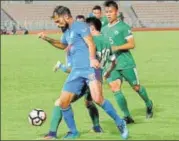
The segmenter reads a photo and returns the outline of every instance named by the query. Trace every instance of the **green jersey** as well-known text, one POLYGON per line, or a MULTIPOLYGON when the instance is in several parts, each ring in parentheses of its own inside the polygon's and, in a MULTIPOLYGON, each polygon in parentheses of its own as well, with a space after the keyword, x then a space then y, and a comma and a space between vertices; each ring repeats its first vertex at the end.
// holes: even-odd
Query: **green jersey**
POLYGON ((108 62, 110 62, 114 60, 115 60, 115 55, 112 54, 111 46, 108 40, 109 39, 106 39, 103 35, 99 35, 97 36, 93 36, 93 39, 96 46, 97 55, 97 59, 99 60, 101 68, 104 69, 108 62))
POLYGON ((107 25, 108 24, 108 20, 106 16, 101 17, 100 19, 102 26, 103 27, 107 25))
MULTIPOLYGON (((109 24, 102 29, 102 31, 103 35, 109 39, 111 46, 118 46, 123 45, 127 43, 127 39, 133 36, 131 30, 131 28, 127 24, 122 21, 119 21, 113 25, 109 25, 109 24)), ((117 63, 115 69, 120 70, 125 69, 132 68, 136 66, 135 63, 134 59, 133 59, 132 55, 129 50, 120 50, 122 51, 117 51, 114 53, 116 56, 117 63)))

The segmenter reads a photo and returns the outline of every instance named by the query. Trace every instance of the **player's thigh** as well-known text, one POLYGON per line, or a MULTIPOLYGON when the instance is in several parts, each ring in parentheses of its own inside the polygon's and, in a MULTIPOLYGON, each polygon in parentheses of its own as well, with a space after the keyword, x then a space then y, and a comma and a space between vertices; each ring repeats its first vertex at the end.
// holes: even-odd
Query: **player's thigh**
POLYGON ((103 97, 102 84, 101 82, 97 80, 92 80, 94 81, 90 81, 89 84, 91 94, 92 98, 96 103, 100 105, 101 104, 103 103, 104 99, 103 97))
POLYGON ((118 70, 113 70, 111 73, 109 78, 107 78, 107 82, 108 82, 110 87, 113 92, 119 91, 121 88, 123 77, 121 74, 122 73, 118 70))
POLYGON ((74 95, 73 100, 72 98, 72 102, 74 102, 78 100, 79 99, 84 96, 85 98, 86 96, 87 90, 89 89, 87 84, 85 82, 81 90, 81 93, 78 95, 74 95))
POLYGON ((127 80, 129 84, 133 87, 137 85, 139 85, 139 80, 136 68, 128 68, 130 69, 125 69, 121 71, 121 73, 126 80, 126 82, 127 80))
POLYGON ((77 76, 78 72, 76 71, 72 71, 68 77, 63 87, 63 91, 66 91, 72 93, 76 95, 80 95, 82 89, 84 85, 84 80, 85 82, 84 78, 83 78, 78 75, 77 76))
POLYGON ((89 87, 86 89, 86 91, 84 96, 84 100, 86 107, 89 107, 93 102, 91 94, 89 87))

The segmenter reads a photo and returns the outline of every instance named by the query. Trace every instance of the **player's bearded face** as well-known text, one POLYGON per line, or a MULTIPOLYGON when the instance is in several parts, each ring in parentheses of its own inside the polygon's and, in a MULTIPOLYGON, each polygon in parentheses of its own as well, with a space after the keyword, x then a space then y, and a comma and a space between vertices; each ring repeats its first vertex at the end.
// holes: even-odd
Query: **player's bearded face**
POLYGON ((69 26, 64 17, 60 16, 62 17, 55 18, 54 21, 58 27, 62 29, 62 30, 64 33, 69 26))
POLYGON ((109 22, 112 23, 117 20, 118 10, 114 7, 110 6, 112 7, 105 7, 105 14, 108 19, 109 22))

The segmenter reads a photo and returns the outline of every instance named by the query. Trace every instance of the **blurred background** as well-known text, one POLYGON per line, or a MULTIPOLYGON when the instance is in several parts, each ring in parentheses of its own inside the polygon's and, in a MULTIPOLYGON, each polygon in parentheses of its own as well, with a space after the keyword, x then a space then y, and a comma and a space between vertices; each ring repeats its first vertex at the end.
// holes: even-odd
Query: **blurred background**
MULTIPOLYGON (((20 31, 27 35, 29 31, 42 30, 57 30, 56 25, 51 21, 50 17, 52 13, 55 6, 62 4, 69 7, 74 17, 79 14, 87 16, 91 13, 92 7, 95 5, 102 5, 104 1, 90 1, 92 2, 86 1, 40 1, 27 0, 23 1, 1 1, 1 34, 16 34, 20 31)), ((174 28, 179 27, 179 0, 173 1, 117 1, 119 5, 120 9, 124 17, 124 21, 134 28, 174 28)))

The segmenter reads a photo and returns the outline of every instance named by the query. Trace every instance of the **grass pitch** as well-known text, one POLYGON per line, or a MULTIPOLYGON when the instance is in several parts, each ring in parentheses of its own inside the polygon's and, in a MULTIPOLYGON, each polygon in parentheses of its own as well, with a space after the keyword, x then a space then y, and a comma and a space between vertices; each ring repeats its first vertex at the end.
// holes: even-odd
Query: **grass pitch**
MULTIPOLYGON (((26 36, 18 35, 16 36, 1 36, 1 134, 3 140, 32 140, 42 137, 48 130, 50 121, 51 113, 55 100, 59 95, 64 82, 67 75, 60 71, 56 73, 52 72, 52 68, 57 60, 65 61, 65 55, 63 51, 53 48, 47 43, 39 39, 34 35, 28 35, 26 36), (34 127, 29 124, 27 119, 28 113, 34 108, 41 108, 45 110, 48 116, 45 124, 41 127, 34 127)), ((146 140, 155 139, 160 140, 175 139, 179 139, 179 109, 179 62, 179 32, 169 32, 164 31, 160 32, 135 32, 136 48, 132 52, 136 61, 140 82, 142 84, 147 88, 148 93, 154 104, 154 115, 153 119, 147 120, 145 118, 145 107, 144 103, 140 98, 130 87, 126 82, 124 82, 123 91, 127 100, 129 108, 136 123, 128 126, 130 133, 129 140, 146 140)), ((101 125, 105 133, 102 134, 88 133, 92 125, 82 98, 81 100, 73 104, 76 122, 78 128, 81 133, 80 139, 121 139, 117 130, 112 120, 99 108, 101 125)), ((118 107, 112 94, 106 84, 104 86, 104 91, 105 97, 111 100, 121 117, 122 113, 118 107)), ((59 140, 63 137, 67 131, 67 128, 63 121, 59 128, 58 134, 59 140)), ((52 35, 57 38, 58 38, 58 35, 52 35)))

